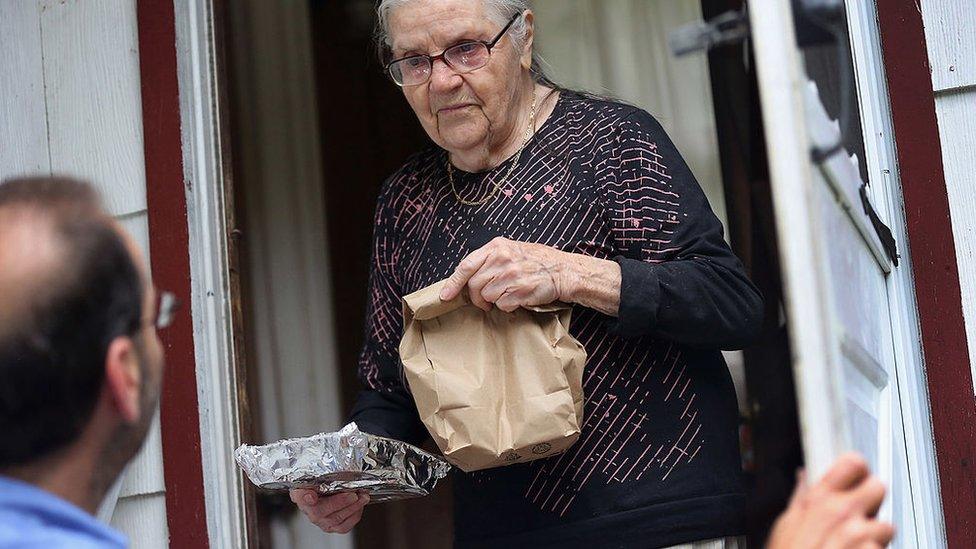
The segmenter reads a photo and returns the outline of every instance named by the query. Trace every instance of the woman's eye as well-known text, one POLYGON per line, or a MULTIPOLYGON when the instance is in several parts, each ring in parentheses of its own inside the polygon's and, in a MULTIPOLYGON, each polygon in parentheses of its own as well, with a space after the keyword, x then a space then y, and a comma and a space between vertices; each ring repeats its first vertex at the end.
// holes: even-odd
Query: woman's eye
POLYGON ((415 57, 404 60, 404 62, 408 68, 414 69, 422 67, 425 63, 423 58, 419 57, 415 57))
POLYGON ((473 52, 477 48, 477 44, 473 43, 464 43, 456 46, 457 51, 461 53, 469 53, 473 52))

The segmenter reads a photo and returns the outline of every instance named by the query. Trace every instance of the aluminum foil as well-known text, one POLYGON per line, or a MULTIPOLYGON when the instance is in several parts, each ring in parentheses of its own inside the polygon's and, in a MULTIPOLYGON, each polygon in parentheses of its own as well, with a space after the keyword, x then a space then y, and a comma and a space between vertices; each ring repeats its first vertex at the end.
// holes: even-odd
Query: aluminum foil
POLYGON ((354 422, 337 432, 320 434, 302 438, 288 439, 261 446, 242 445, 235 452, 235 458, 250 480, 259 487, 272 490, 281 490, 295 488, 317 488, 320 493, 327 495, 352 491, 369 493, 371 503, 426 496, 433 490, 438 480, 446 476, 451 467, 446 461, 407 443, 361 432, 354 422))

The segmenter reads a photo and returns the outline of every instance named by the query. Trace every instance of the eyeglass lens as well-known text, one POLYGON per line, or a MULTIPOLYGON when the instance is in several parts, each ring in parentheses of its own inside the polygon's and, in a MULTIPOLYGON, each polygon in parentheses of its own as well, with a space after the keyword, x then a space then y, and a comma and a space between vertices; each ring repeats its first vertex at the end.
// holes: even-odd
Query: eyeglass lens
POLYGON ((160 292, 158 298, 157 319, 155 324, 157 329, 162 329, 171 325, 174 317, 174 314, 178 306, 178 301, 173 293, 167 292, 160 292))
MULTIPOLYGON (((484 43, 476 42, 469 42, 456 45, 444 51, 441 57, 448 66, 458 72, 469 72, 480 68, 486 65, 490 56, 488 48, 484 43)), ((390 65, 390 74, 399 85, 415 85, 424 83, 429 79, 432 72, 432 62, 430 57, 424 56, 415 56, 395 62, 390 65)))

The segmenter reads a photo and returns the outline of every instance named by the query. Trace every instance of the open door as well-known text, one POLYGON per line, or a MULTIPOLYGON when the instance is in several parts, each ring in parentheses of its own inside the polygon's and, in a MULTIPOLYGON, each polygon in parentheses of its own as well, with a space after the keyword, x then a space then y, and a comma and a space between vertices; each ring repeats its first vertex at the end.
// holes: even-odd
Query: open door
POLYGON ((849 448, 861 452, 889 487, 890 496, 880 513, 898 527, 897 547, 944 546, 937 496, 921 485, 934 485, 934 463, 914 446, 918 435, 905 433, 924 418, 912 395, 924 390, 924 382, 911 374, 920 372, 919 352, 912 346, 915 305, 910 298, 911 278, 906 274, 908 259, 904 243, 897 174, 884 143, 878 139, 888 115, 883 73, 878 86, 870 62, 871 40, 863 36, 861 23, 876 20, 872 0, 839 1, 841 22, 846 12, 853 38, 865 42, 853 44, 857 88, 863 132, 866 158, 851 156, 843 146, 840 127, 825 111, 817 86, 809 80, 797 42, 793 11, 789 0, 760 0, 750 3, 749 13, 763 116, 791 342, 804 450, 808 472, 818 478, 838 455, 849 448))

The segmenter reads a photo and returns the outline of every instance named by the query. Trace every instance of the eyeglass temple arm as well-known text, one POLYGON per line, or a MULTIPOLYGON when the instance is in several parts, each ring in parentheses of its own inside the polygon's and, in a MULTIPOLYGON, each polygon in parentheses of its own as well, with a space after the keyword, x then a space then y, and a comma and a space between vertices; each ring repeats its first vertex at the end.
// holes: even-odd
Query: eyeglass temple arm
POLYGON ((518 19, 524 15, 524 12, 520 12, 513 17, 502 29, 496 36, 495 38, 486 44, 490 50, 500 40, 509 29, 518 19))

